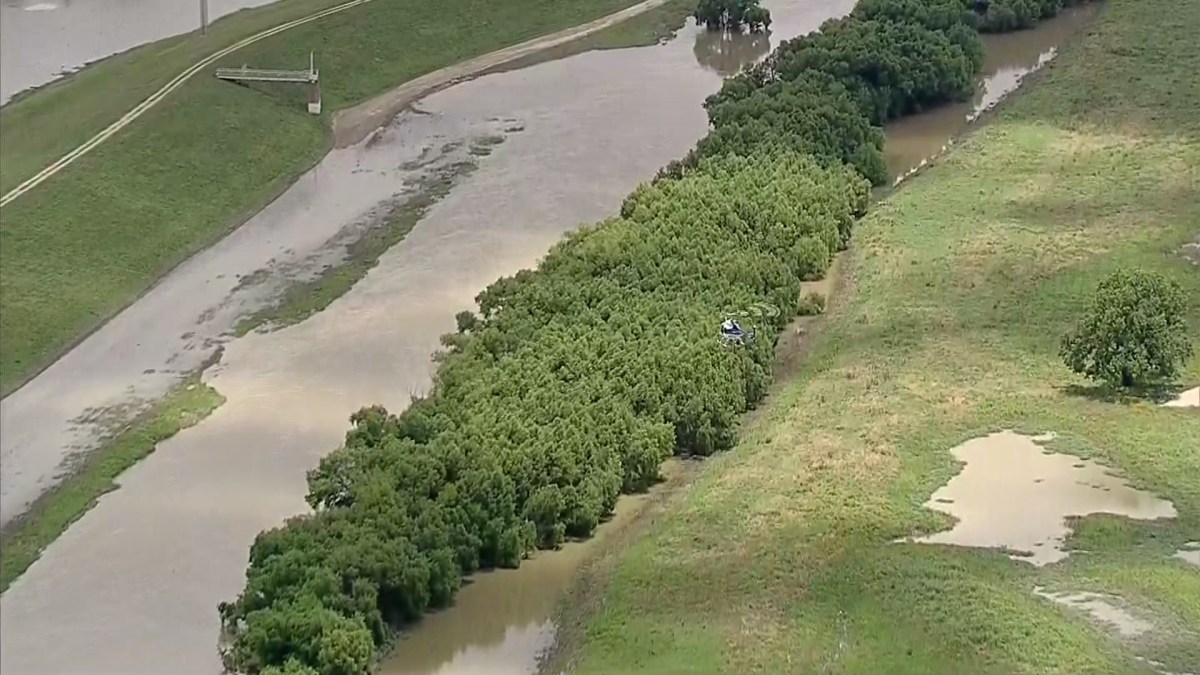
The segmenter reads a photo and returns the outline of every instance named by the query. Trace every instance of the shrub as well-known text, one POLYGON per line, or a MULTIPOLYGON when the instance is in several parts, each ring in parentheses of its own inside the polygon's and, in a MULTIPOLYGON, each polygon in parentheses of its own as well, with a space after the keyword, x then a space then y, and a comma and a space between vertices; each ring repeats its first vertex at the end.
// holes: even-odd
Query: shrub
POLYGON ((1181 286, 1157 274, 1138 270, 1122 270, 1113 274, 1100 283, 1084 317, 1076 329, 1062 339, 1061 354, 1067 366, 1075 372, 1115 386, 1128 387, 1174 377, 1178 368, 1192 353, 1186 318, 1187 302, 1181 286))

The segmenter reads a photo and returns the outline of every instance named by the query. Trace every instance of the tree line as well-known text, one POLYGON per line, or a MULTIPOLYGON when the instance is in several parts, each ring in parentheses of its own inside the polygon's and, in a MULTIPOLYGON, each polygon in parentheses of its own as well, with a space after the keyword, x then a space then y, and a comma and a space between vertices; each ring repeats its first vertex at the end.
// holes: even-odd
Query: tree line
POLYGON ((820 33, 784 42, 760 64, 729 80, 706 104, 713 130, 690 152, 626 198, 617 217, 568 233, 537 267, 499 280, 477 295, 478 312, 460 312, 455 333, 445 336, 431 391, 397 415, 375 405, 354 414, 344 444, 308 473, 308 503, 315 510, 260 534, 251 547, 244 591, 233 601, 220 603, 225 666, 234 672, 298 675, 362 675, 397 632, 428 610, 450 604, 464 576, 481 567, 515 567, 536 548, 554 548, 570 537, 587 537, 611 512, 620 493, 644 490, 658 478, 660 463, 672 454, 707 455, 733 446, 737 416, 761 401, 771 376, 773 338, 732 349, 719 344, 715 330, 723 312, 768 302, 782 311, 753 327, 760 336, 775 336, 795 315, 815 308, 800 298, 800 282, 821 278, 866 208, 871 183, 885 180, 880 123, 968 95, 983 58, 977 28, 988 11, 956 0, 862 0, 850 16, 824 24, 820 33))

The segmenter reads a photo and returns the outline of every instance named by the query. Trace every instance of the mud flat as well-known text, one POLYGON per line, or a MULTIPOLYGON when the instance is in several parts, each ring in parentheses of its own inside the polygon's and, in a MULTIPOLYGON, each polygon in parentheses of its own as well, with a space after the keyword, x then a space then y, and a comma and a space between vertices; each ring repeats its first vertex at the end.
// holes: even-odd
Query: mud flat
POLYGON ((1039 443, 1051 440, 1052 436, 1027 436, 1004 430, 968 441, 952 450, 953 457, 964 463, 963 471, 934 493, 925 506, 958 519, 951 529, 915 539, 921 543, 1004 549, 1013 552, 1012 558, 1040 566, 1064 560, 1070 554, 1062 548, 1069 531, 1066 518, 1105 512, 1143 520, 1175 517, 1177 513, 1172 503, 1131 487, 1100 464, 1069 455, 1046 452, 1039 443))

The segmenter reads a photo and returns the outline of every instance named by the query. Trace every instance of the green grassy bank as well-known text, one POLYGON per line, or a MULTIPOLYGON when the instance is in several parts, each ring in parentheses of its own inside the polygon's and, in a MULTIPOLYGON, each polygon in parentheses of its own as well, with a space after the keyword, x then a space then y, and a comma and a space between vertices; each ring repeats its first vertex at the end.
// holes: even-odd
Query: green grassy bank
MULTIPOLYGON (((4 208, 0 218, 0 387, 6 394, 129 301, 180 260, 211 243, 265 205, 325 152, 329 142, 328 115, 315 119, 304 111, 302 91, 252 89, 221 82, 201 73, 125 130, 45 183, 4 208)), ((486 52, 587 21, 634 4, 634 0, 514 0, 502 3, 456 0, 433 4, 404 0, 377 0, 263 41, 230 56, 225 64, 291 68, 306 63, 310 49, 318 54, 326 112, 336 110, 422 74, 486 52)), ((114 118, 198 56, 216 50, 196 36, 165 41, 90 68, 72 78, 19 99, 0 111, 0 132, 4 137, 2 185, 7 189, 114 118)), ((225 42, 324 6, 313 0, 293 16, 291 7, 240 14, 219 24, 209 36, 228 35, 225 42)))
MULTIPOLYGON (((1200 275, 1178 252, 1200 229, 1200 57, 1192 46, 1200 4, 1108 0, 1095 24, 985 128, 875 209, 855 231, 851 276, 801 376, 778 385, 764 407, 749 420, 737 449, 712 459, 696 485, 650 533, 621 557, 569 660, 583 673, 1111 673, 1154 672, 1141 657, 1162 662, 1162 670, 1197 671, 1200 661, 1200 572, 1171 555, 1187 541, 1200 540, 1200 410, 1158 408, 1148 401, 1116 400, 1069 374, 1057 357, 1058 338, 1072 326, 1097 282, 1120 265, 1160 271, 1187 287, 1200 335, 1200 275), (949 520, 920 506, 958 469, 948 450, 964 440, 1000 427, 1059 433, 1054 449, 1094 457, 1175 505, 1178 518, 1152 523, 1095 515, 1073 521, 1069 547, 1085 551, 1041 570, 994 551, 889 543, 898 538, 945 528, 949 520), (1155 630, 1129 639, 1032 594, 1036 586, 1115 594, 1155 630)), ((1199 356, 1180 378, 1191 387, 1200 382, 1199 356)))
POLYGON ((0 591, 6 590, 40 555, 47 546, 96 503, 103 494, 116 488, 115 478, 156 449, 157 444, 200 421, 219 406, 224 400, 219 393, 194 378, 189 378, 146 413, 127 427, 119 431, 99 449, 90 454, 73 474, 33 504, 29 511, 7 524, 0 532, 0 549, 4 550, 0 562, 0 591))

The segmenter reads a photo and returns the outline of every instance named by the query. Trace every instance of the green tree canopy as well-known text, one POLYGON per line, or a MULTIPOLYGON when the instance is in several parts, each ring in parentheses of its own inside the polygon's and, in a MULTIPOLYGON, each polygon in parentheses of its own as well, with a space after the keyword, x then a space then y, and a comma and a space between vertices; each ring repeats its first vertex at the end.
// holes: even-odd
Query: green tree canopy
POLYGON ((1079 326, 1062 340, 1061 354, 1066 365, 1075 372, 1115 386, 1129 387, 1175 377, 1178 366, 1192 354, 1187 319, 1187 300, 1181 286, 1158 274, 1137 270, 1119 270, 1100 283, 1079 326))

